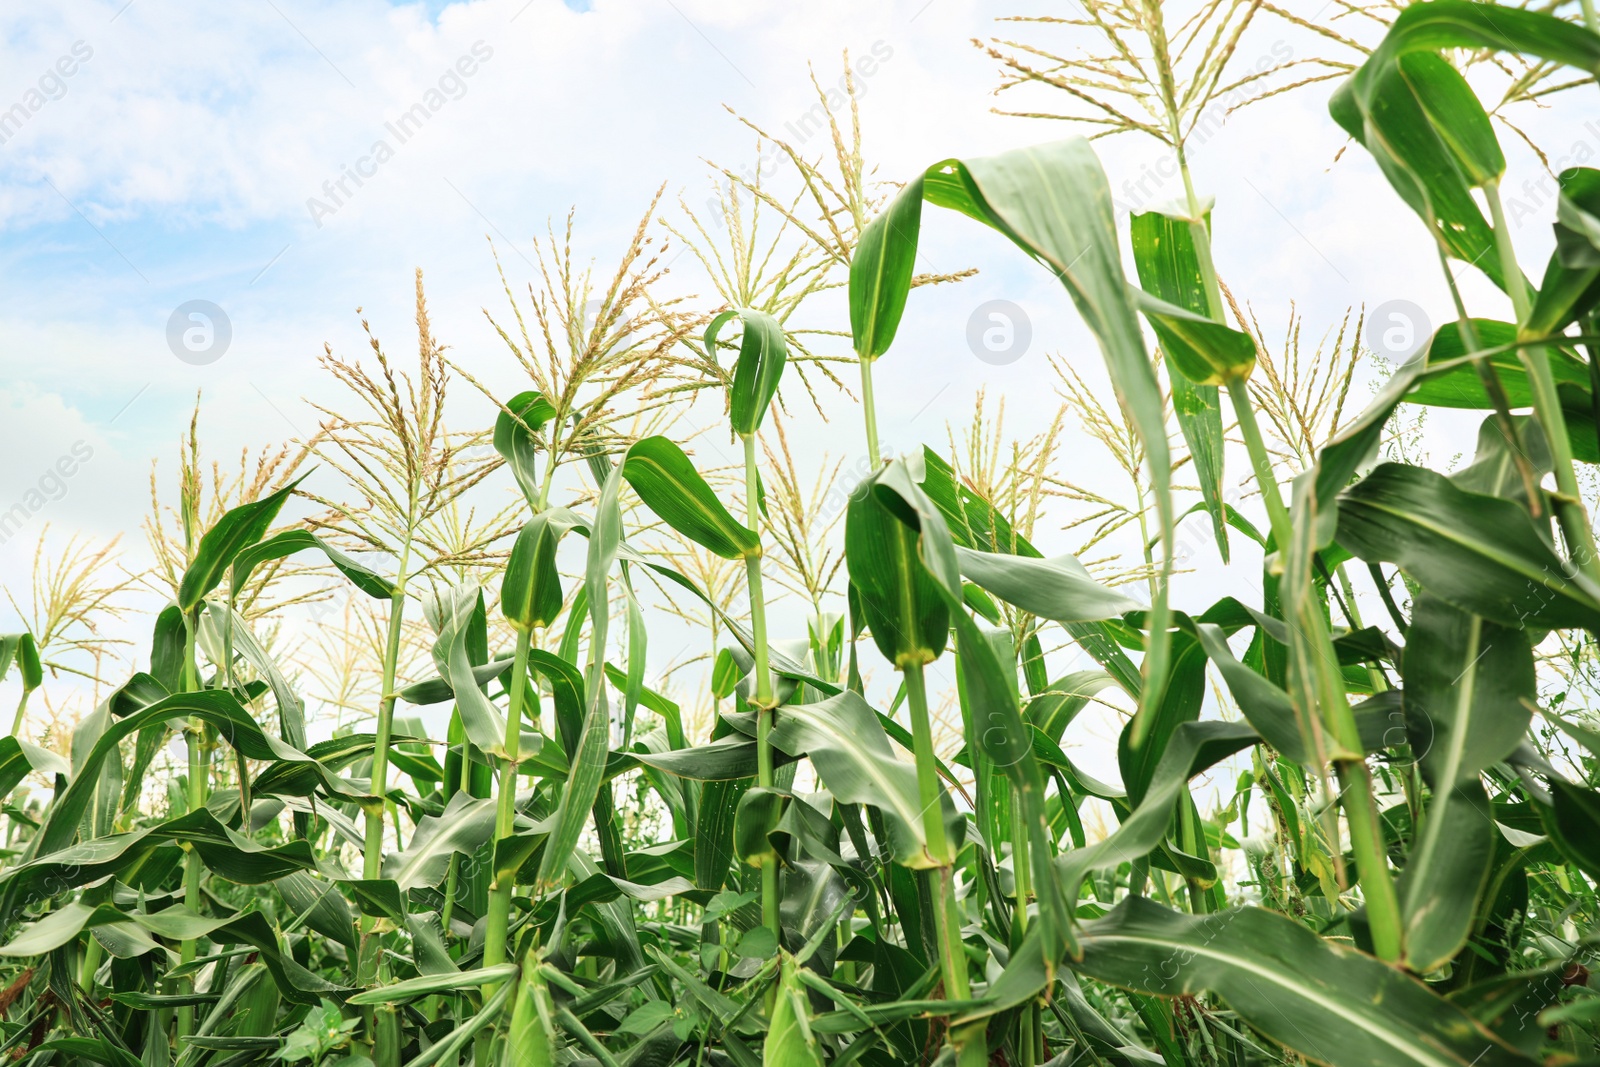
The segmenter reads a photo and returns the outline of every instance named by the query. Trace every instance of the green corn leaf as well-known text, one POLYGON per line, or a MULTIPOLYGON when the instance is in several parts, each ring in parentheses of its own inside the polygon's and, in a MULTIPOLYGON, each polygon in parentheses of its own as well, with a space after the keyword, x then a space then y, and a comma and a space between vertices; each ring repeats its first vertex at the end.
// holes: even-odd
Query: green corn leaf
POLYGON ((1518 53, 1572 66, 1591 74, 1600 71, 1600 37, 1553 15, 1522 9, 1454 0, 1433 0, 1410 6, 1395 19, 1380 45, 1337 91, 1329 105, 1334 119, 1372 154, 1401 197, 1428 222, 1455 257, 1479 267, 1501 288, 1506 288, 1492 232, 1472 196, 1472 185, 1505 167, 1488 124, 1470 91, 1435 53, 1456 48, 1518 53))
POLYGON ((522 630, 541 630, 549 626, 561 612, 564 598, 556 565, 556 552, 564 527, 552 521, 550 512, 541 512, 526 523, 514 541, 502 578, 501 589, 501 609, 507 620, 516 628, 522 630))
POLYGON ((9 796, 11 790, 31 772, 36 771, 50 775, 69 775, 71 771, 69 764, 55 753, 12 737, 0 738, 0 796, 9 796))
POLYGON ((949 627, 949 609, 934 580, 928 575, 918 555, 917 532, 890 511, 871 489, 874 479, 870 479, 852 493, 846 516, 845 552, 851 581, 858 591, 860 608, 871 630, 873 640, 886 659, 899 666, 932 662, 944 649, 949 627))
MULTIPOLYGON (((434 663, 448 684, 465 731, 472 744, 487 753, 504 753, 505 718, 480 687, 478 672, 481 665, 474 664, 469 643, 483 609, 482 591, 475 585, 468 584, 443 588, 424 601, 425 612, 437 635, 432 651, 434 663)), ((537 741, 531 749, 537 751, 537 741)))
POLYGON ((1495 1037, 1466 1013, 1406 974, 1359 952, 1319 937, 1301 923, 1262 908, 1246 907, 1208 915, 1183 915, 1139 896, 1125 899, 1105 918, 1086 925, 1082 935, 1083 957, 1072 966, 1083 975, 1160 997, 1215 992, 1252 1027, 1286 1047, 1329 1067, 1388 1065, 1395 1067, 1528 1067, 1533 1063, 1495 1037))
POLYGON ((358 993, 348 998, 347 1003, 355 1005, 402 1003, 436 993, 459 991, 501 981, 517 973, 519 969, 514 962, 470 970, 426 975, 381 986, 358 993))
MULTIPOLYGON (((1164 301, 1204 316, 1209 302, 1191 221, 1152 211, 1131 215, 1130 232, 1135 265, 1142 289, 1164 301)), ((1224 564, 1230 557, 1223 498, 1224 462, 1224 438, 1219 389, 1214 385, 1199 385, 1182 373, 1168 373, 1172 404, 1201 489, 1203 507, 1212 517, 1214 535, 1224 564)))
POLYGON ((734 854, 746 865, 759 868, 769 863, 777 863, 777 858, 769 837, 776 830, 782 815, 784 800, 783 794, 767 788, 754 787, 745 791, 739 799, 734 821, 733 836, 734 854))
POLYGON ((223 646, 223 632, 227 633, 227 646, 244 659, 267 681, 277 706, 281 735, 288 744, 298 748, 306 747, 304 703, 295 692, 276 660, 260 642, 245 617, 228 605, 207 600, 201 620, 201 635, 219 649, 223 646))
MULTIPOLYGON (((1526 737, 1536 690, 1533 654, 1526 634, 1461 611, 1426 592, 1415 599, 1403 662, 1404 692, 1413 753, 1433 789, 1398 886, 1405 924, 1405 959, 1416 973, 1428 973, 1451 959, 1465 944, 1478 917, 1480 899, 1491 876, 1497 834, 1479 774, 1509 756, 1526 737)), ((1476 464, 1457 477, 1482 473, 1476 464)))
POLYGON ((1039 617, 1063 623, 1092 622, 1118 618, 1129 612, 1143 610, 1144 605, 1095 581, 1075 557, 1064 556, 1048 560, 978 551, 958 546, 955 551, 962 576, 1010 604, 1039 617))
POLYGON ((1555 228, 1556 248, 1548 264, 1526 326, 1526 332, 1533 336, 1557 333, 1593 309, 1600 300, 1600 169, 1574 167, 1563 171, 1558 177, 1560 187, 1555 228))
POLYGON ((1489 118, 1467 81, 1456 68, 1440 56, 1430 52, 1414 51, 1397 56, 1396 63, 1427 117, 1429 124, 1447 148, 1469 186, 1479 188, 1498 181, 1504 175, 1506 163, 1489 118))
MULTIPOLYGON (((1453 363, 1449 370, 1418 380, 1413 389, 1405 395, 1406 402, 1432 406, 1488 410, 1493 407, 1478 373, 1468 360, 1461 359, 1468 353, 1457 322, 1450 322, 1437 330, 1427 352, 1427 364, 1431 367, 1453 363)), ((1494 368, 1512 408, 1529 407, 1533 401, 1532 389, 1513 343, 1518 331, 1514 324, 1485 319, 1472 319, 1472 325, 1480 345, 1491 353, 1484 357, 1494 368)), ((1552 375, 1558 385, 1567 384, 1588 388, 1588 368, 1566 349, 1556 346, 1548 349, 1552 375)))
POLYGON ((727 322, 736 317, 741 320, 743 331, 730 389, 730 424, 735 434, 750 435, 758 431, 779 384, 787 358, 787 347, 781 325, 769 314, 751 309, 724 311, 713 318, 706 330, 704 339, 707 354, 715 360, 718 335, 727 322))
POLYGON ((1163 350, 1184 378, 1197 385, 1216 387, 1234 380, 1247 380, 1254 368, 1257 353, 1254 337, 1133 287, 1131 294, 1137 306, 1154 328, 1163 350))
POLYGON ((705 745, 687 747, 683 749, 652 753, 637 752, 632 755, 639 763, 662 770, 679 777, 708 782, 725 781, 753 777, 757 771, 757 745, 748 738, 730 736, 715 740, 705 745))
POLYGON ((236 592, 244 588, 255 568, 263 564, 309 549, 320 550, 331 564, 360 590, 375 599, 388 600, 395 596, 396 590, 393 583, 375 571, 330 545, 323 538, 304 530, 287 530, 245 548, 237 553, 232 562, 229 587, 236 592))
POLYGON ((63 794, 58 795, 36 840, 35 854, 44 855, 65 847, 76 835, 81 820, 98 785, 98 771, 102 762, 112 754, 121 740, 145 726, 191 715, 215 729, 219 737, 249 759, 270 761, 283 760, 310 765, 324 786, 346 796, 360 796, 310 756, 265 733, 232 695, 224 691, 212 690, 206 692, 173 695, 109 725, 76 768, 76 776, 63 794))
POLYGON ((1185 794, 1189 779, 1238 751, 1258 742, 1260 738, 1248 724, 1209 721, 1181 723, 1174 729, 1152 773, 1143 800, 1123 819, 1119 828, 1101 841, 1067 853, 1056 860, 1062 889, 1069 908, 1075 908, 1079 890, 1085 877, 1098 870, 1112 869, 1146 855, 1163 844, 1173 819, 1176 805, 1185 794))
POLYGON ((640 440, 630 447, 621 466, 622 475, 648 508, 676 531, 725 559, 738 559, 760 552, 759 536, 733 518, 678 445, 665 437, 656 436, 640 440))
MULTIPOLYGON (((993 506, 955 479, 953 467, 930 449, 924 448, 922 455, 923 478, 919 485, 924 495, 940 512, 952 541, 959 547, 1042 559, 1043 555, 1011 527, 1010 523, 993 506)), ((1103 623, 1062 623, 1065 629, 1116 681, 1131 696, 1138 697, 1143 684, 1138 668, 1121 648, 1112 632, 1103 623)))
POLYGON ((1435 597, 1423 593, 1414 603, 1403 664, 1406 705, 1416 733, 1415 753, 1431 785, 1444 790, 1478 775, 1511 754, 1526 736, 1536 692, 1534 660, 1527 633, 1464 613, 1435 597))
POLYGON ((539 511, 541 487, 537 470, 538 446, 535 435, 556 413, 552 404, 537 391, 525 391, 511 398, 497 415, 492 440, 493 447, 511 468, 515 480, 530 508, 539 511))
POLYGON ((42 684, 43 670, 34 636, 29 632, 0 636, 0 680, 4 679, 13 663, 17 666, 24 692, 31 692, 42 684))
POLYGON ((1172 654, 1167 683, 1159 703, 1148 709, 1144 737, 1136 740, 1132 720, 1119 733, 1117 757, 1124 787, 1132 803, 1138 803, 1144 796, 1164 750, 1174 730, 1181 724, 1198 719, 1207 689, 1205 676, 1206 654, 1200 643, 1192 634, 1180 631, 1172 635, 1172 654))
POLYGON ((177 603, 184 615, 192 614, 208 593, 215 589, 240 554, 262 540, 281 509, 298 484, 298 480, 266 496, 228 511, 202 537, 193 559, 180 580, 177 603))
POLYGON ((860 695, 848 690, 818 702, 786 705, 777 716, 770 736, 773 746, 792 755, 807 755, 830 792, 841 802, 874 804, 883 812, 894 844, 894 858, 898 863, 915 868, 937 867, 939 862, 928 854, 915 766, 898 758, 870 705, 860 695))
POLYGON ((1340 544, 1365 561, 1397 563, 1431 593, 1465 611, 1484 616, 1509 627, 1600 627, 1600 591, 1557 556, 1540 534, 1525 509, 1510 500, 1464 492, 1443 475, 1421 468, 1386 462, 1338 498, 1338 537, 1340 544))
POLYGON ((922 175, 916 176, 891 202, 889 207, 862 230, 850 267, 849 302, 854 350, 861 359, 875 359, 888 351, 897 331, 911 286, 919 237, 924 188, 922 175))
POLYGON ((353 955, 359 950, 356 935, 356 921, 346 900, 335 883, 319 881, 307 873, 296 871, 278 880, 275 885, 285 902, 297 917, 303 916, 307 927, 341 944, 353 955))
POLYGON ((177 604, 171 603, 158 612, 153 629, 150 652, 150 673, 157 682, 169 692, 181 689, 186 642, 184 616, 177 604))
POLYGON ((471 855, 494 836, 495 802, 488 798, 476 798, 459 791, 449 801, 440 816, 425 816, 419 820, 405 850, 384 856, 383 878, 394 881, 403 892, 419 887, 437 885, 446 877, 452 856, 458 854, 471 855))
POLYGON ((703 789, 695 826, 694 882, 699 889, 711 891, 721 890, 725 883, 734 858, 733 841, 733 824, 739 798, 755 782, 753 776, 737 779, 708 781, 703 789))

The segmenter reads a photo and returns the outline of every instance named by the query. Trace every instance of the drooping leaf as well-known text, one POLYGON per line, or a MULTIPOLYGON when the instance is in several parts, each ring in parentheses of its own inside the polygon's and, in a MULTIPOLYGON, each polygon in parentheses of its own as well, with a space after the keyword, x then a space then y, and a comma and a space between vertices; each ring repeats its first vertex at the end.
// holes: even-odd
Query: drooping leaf
POLYGON ((938 866, 936 859, 928 855, 916 769, 896 756, 872 709, 860 695, 848 690, 818 702, 786 705, 777 715, 770 738, 774 746, 793 755, 807 754, 824 784, 837 799, 846 803, 868 803, 882 809, 893 839, 895 862, 916 868, 938 866))
POLYGON ((393 583, 371 568, 335 548, 324 539, 306 530, 286 530, 242 550, 233 558, 229 587, 235 591, 243 589, 255 567, 309 549, 319 550, 337 570, 368 596, 382 600, 392 599, 396 591, 393 583))
POLYGON ((1487 617, 1509 627, 1600 627, 1600 590, 1559 557, 1541 536, 1525 508, 1509 500, 1464 492, 1443 475, 1418 467, 1386 462, 1338 498, 1338 542, 1364 561, 1397 563, 1433 594, 1463 610, 1487 617))
POLYGON ((514 627, 523 630, 542 630, 555 621, 563 606, 563 594, 556 566, 556 552, 563 529, 560 524, 552 522, 550 512, 540 512, 526 523, 513 543, 501 581, 501 611, 514 627))
POLYGON ((642 439, 630 447, 620 468, 623 476, 648 508, 675 530, 722 558, 740 559, 759 550, 759 536, 734 519, 677 444, 661 435, 642 439))
POLYGON ((1154 329, 1165 353, 1183 376, 1196 385, 1217 387, 1234 380, 1248 380, 1257 360, 1254 337, 1135 288, 1134 301, 1154 329))
POLYGON ((1068 555, 1048 560, 975 551, 957 546, 956 554, 962 575, 1001 599, 1036 616, 1064 623, 1091 622, 1117 618, 1131 611, 1143 610, 1143 604, 1095 581, 1077 559, 1068 555))
POLYGON ((1081 973, 1123 987, 1166 997, 1213 991, 1248 1024, 1284 1046, 1331 1067, 1380 1064, 1413 1067, 1528 1067, 1532 1062, 1489 1033, 1469 1015, 1406 974, 1364 954, 1319 937, 1299 922, 1259 907, 1244 907, 1207 915, 1181 915, 1142 897, 1129 897, 1104 918, 1086 925, 1081 936, 1084 956, 1072 966, 1081 973))
POLYGON ((538 443, 535 435, 557 412, 539 391, 525 391, 511 398, 497 415, 492 441, 495 451, 504 458, 530 507, 539 512, 541 485, 537 468, 538 443))
MULTIPOLYGON (((1209 225, 1174 218, 1159 211, 1132 214, 1129 222, 1135 266, 1143 289, 1166 302, 1203 316, 1210 302, 1195 242, 1194 225, 1209 225)), ((1173 407, 1201 489, 1203 507, 1212 516, 1214 536, 1224 564, 1230 557, 1223 498, 1224 442, 1219 389, 1214 385, 1198 385, 1181 371, 1168 374, 1173 407)))
POLYGON ((705 343, 708 356, 715 358, 718 335, 727 322, 737 316, 741 321, 743 330, 730 390, 730 425, 736 434, 749 435, 756 433, 777 390, 787 358, 787 346, 781 325, 768 313, 750 309, 724 311, 712 319, 705 332, 705 343))

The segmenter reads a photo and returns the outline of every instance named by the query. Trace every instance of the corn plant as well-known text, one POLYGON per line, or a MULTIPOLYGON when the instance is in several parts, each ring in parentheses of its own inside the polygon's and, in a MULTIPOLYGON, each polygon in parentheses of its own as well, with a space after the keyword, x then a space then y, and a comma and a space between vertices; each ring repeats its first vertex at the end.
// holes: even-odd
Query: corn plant
MULTIPOLYGON (((1600 579, 1587 487, 1600 457, 1600 170, 1563 171, 1553 253, 1534 285, 1517 260, 1499 194, 1507 161, 1464 68, 1524 70, 1520 99, 1550 78, 1600 76, 1600 33, 1548 11, 1431 0, 1383 14, 1384 38, 1355 64, 1314 66, 1313 86, 1338 78, 1329 112, 1419 217, 1416 240, 1434 242, 1459 312, 1363 406, 1354 394, 1359 316, 1306 355, 1296 321, 1279 353, 1213 267, 1212 240, 1233 240, 1183 164, 1185 197, 1117 226, 1107 173, 1082 137, 933 164, 884 197, 834 123, 841 187, 787 144, 803 192, 724 201, 725 251, 702 219, 668 227, 693 238, 719 299, 664 298, 648 212, 590 320, 591 274, 552 231, 529 312, 500 333, 532 387, 503 398, 444 355, 417 281, 418 377, 398 372, 374 338, 369 362, 329 357, 326 368, 366 409, 356 417, 328 408, 318 437, 206 481, 192 424, 172 507, 150 528, 165 605, 128 676, 107 679, 111 622, 127 583, 76 541, 36 585, 22 631, 0 638, 0 674, 21 677, 15 728, 0 744, 6 838, 0 878, 0 1054, 27 1065, 671 1065, 1294 1064, 1490 1067, 1588 1062, 1600 1053, 1600 1007, 1588 975, 1600 912, 1600 727, 1591 704, 1600 579), (902 342, 922 226, 983 224, 1059 281, 1100 349, 1057 357, 1064 409, 1031 437, 1008 443, 982 397, 964 442, 881 455, 871 382, 917 372, 902 342), (825 506, 836 460, 808 479, 780 412, 792 364, 856 360, 861 403, 800 386, 872 459, 838 516, 825 506), (1473 459, 1453 472, 1378 458, 1404 405, 1483 411, 1473 459), (1223 560, 1247 555, 1262 578, 1207 606, 1178 595, 1178 525, 1198 511, 1223 560), (1069 423, 1101 440, 1133 487, 1133 502, 1084 488, 1060 462, 1069 423), (65 691, 74 668, 103 684, 68 738, 40 728, 28 700, 65 691), (1109 783, 1088 772, 1073 723, 1091 706, 1124 709, 1109 783), (274 627, 330 593, 317 577, 356 597, 320 626, 314 668, 274 627), (496 400, 492 426, 448 428, 443 401, 458 376, 496 400), (1469 308, 1453 272, 1474 269, 1505 294, 1512 320, 1469 308), (848 293, 848 321, 801 330, 796 313, 829 290, 848 293), (651 676, 650 636, 686 628, 691 656, 651 676), (1243 453, 1249 494, 1224 498, 1229 451, 1243 453), (714 397, 715 425, 678 433, 714 397), (1084 536, 1083 561, 1049 542, 1084 536), (1086 385, 1098 357, 1113 393, 1086 385), (746 206, 786 220, 762 231, 746 206)), ((1153 118, 1113 120, 1180 153, 1255 6, 1212 6, 1169 47, 1157 4, 1086 9, 1114 43, 1141 32, 1163 55, 1010 70, 1080 95, 1107 77, 1153 118), (1183 91, 1172 72, 1188 50, 1199 72, 1183 91)))

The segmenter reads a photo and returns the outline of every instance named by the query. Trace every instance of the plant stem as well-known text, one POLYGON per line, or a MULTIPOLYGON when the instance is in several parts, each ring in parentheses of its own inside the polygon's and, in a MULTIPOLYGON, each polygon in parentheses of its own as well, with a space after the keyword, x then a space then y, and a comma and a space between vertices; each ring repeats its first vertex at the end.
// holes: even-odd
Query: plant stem
POLYGON ((858 356, 862 385, 862 405, 866 431, 868 454, 870 466, 875 470, 879 464, 881 456, 879 445, 872 376, 872 358, 858 356))
MULTIPOLYGON (((759 544, 754 552, 745 556, 754 654, 754 698, 757 714, 758 787, 771 788, 775 782, 770 739, 774 712, 774 698, 770 676, 767 625, 761 567, 761 550, 759 544)), ((741 434, 746 478, 746 526, 759 533, 760 521, 758 473, 754 434, 741 434)), ((761 867, 763 923, 781 943, 780 903, 777 865, 770 859, 761 867)))
POLYGON ((1237 377, 1229 379, 1227 387, 1252 465, 1252 470, 1267 510, 1270 528, 1280 552, 1287 546, 1291 535, 1290 517, 1281 497, 1279 489, 1252 404, 1246 379, 1237 377))
POLYGON ((943 790, 939 784, 926 691, 923 665, 918 661, 901 666, 907 696, 924 831, 929 857, 946 868, 953 862, 954 857, 950 856, 941 802, 943 790))
MULTIPOLYGON (((205 803, 205 785, 202 755, 202 733, 205 725, 197 718, 191 717, 185 729, 188 778, 186 796, 188 812, 198 811, 205 803)), ((196 634, 198 614, 192 617, 185 614, 185 649, 183 669, 183 691, 196 693, 200 688, 196 660, 196 634)), ((189 912, 198 913, 200 909, 201 864, 199 855, 191 846, 185 854, 184 905, 189 912)), ((193 1005, 183 1005, 177 1011, 177 1034, 180 1040, 193 1032, 195 1013, 193 1005)), ((180 946, 180 959, 183 964, 191 963, 196 956, 196 940, 184 939, 180 946)), ((194 981, 192 976, 188 981, 192 990, 194 981)))
MULTIPOLYGON (((1582 572, 1592 580, 1600 581, 1600 560, 1574 471, 1572 453, 1563 410, 1550 367, 1547 346, 1519 347, 1519 357, 1528 376, 1535 410, 1546 437, 1558 490, 1555 500, 1557 516, 1571 557, 1582 572)), ((1517 318, 1520 339, 1531 309, 1524 278, 1516 259, 1497 184, 1491 181, 1483 187, 1490 208, 1502 272, 1517 318)))
POLYGON ((1503 435, 1510 445, 1513 459, 1523 483, 1529 506, 1536 518, 1542 513, 1538 479, 1526 454, 1510 410, 1509 399, 1489 357, 1480 354, 1483 349, 1449 264, 1446 249, 1441 241, 1437 246, 1440 264, 1452 296, 1458 322, 1458 332, 1465 350, 1473 359, 1473 364, 1494 410, 1503 435))
POLYGON ((22 728, 24 724, 26 707, 32 690, 25 686, 18 703, 13 726, 10 735, 14 738, 21 738, 22 728))
MULTIPOLYGON (((970 997, 966 958, 962 947, 960 913, 955 891, 954 868, 943 818, 943 791, 938 779, 923 664, 914 660, 901 665, 910 717, 924 832, 929 856, 940 865, 936 870, 938 890, 936 929, 946 999, 964 1000, 970 997)), ((961 1065, 982 1064, 988 1060, 982 1023, 951 1031, 950 1038, 961 1065)))
MULTIPOLYGON (((505 753, 499 784, 495 838, 497 842, 510 838, 514 832, 517 762, 520 750, 522 707, 525 698, 531 631, 518 628, 514 658, 504 745, 505 753)), ((514 887, 513 878, 497 870, 491 893, 486 921, 483 962, 486 968, 504 963, 510 904, 514 887)), ((497 983, 485 987, 484 998, 492 996, 497 988, 497 983)))
MULTIPOLYGON (((382 686, 376 726, 370 788, 376 800, 367 808, 363 854, 363 877, 371 881, 380 878, 385 830, 388 759, 388 750, 391 743, 397 664, 402 634, 406 583, 411 545, 409 535, 402 548, 388 622, 381 680, 382 686)), ((363 914, 360 922, 361 932, 357 969, 359 985, 371 984, 377 976, 379 955, 371 941, 376 920, 363 914)), ((369 1009, 367 1013, 368 1033, 371 1037, 375 1016, 369 1009)))
POLYGON ((79 983, 86 996, 92 996, 94 981, 94 977, 103 956, 103 947, 98 939, 91 934, 87 941, 80 969, 79 983))
POLYGON ((384 832, 384 807, 382 800, 387 792, 388 751, 392 735, 393 710, 396 700, 394 690, 397 658, 403 627, 404 593, 398 588, 392 604, 388 622, 382 680, 383 693, 378 712, 371 776, 372 794, 380 799, 367 812, 363 870, 365 878, 374 879, 380 877, 384 832))
MULTIPOLYGON (((1026 933, 1028 924, 1028 907, 1032 892, 1032 877, 1027 829, 1021 813, 1022 809, 1020 799, 1014 793, 1012 808, 1012 861, 1016 903, 1013 915, 1013 944, 1020 945, 1026 933)), ((1042 1047, 1042 1021, 1039 1004, 1036 998, 1024 1006, 1018 1028, 1019 1067, 1032 1067, 1039 1062, 1039 1052, 1042 1047)))
POLYGON ((1381 959, 1392 962, 1400 960, 1402 920, 1396 892, 1387 868, 1387 856, 1369 770, 1364 760, 1353 759, 1336 762, 1342 806, 1349 826, 1352 849, 1357 866, 1374 952, 1381 959))

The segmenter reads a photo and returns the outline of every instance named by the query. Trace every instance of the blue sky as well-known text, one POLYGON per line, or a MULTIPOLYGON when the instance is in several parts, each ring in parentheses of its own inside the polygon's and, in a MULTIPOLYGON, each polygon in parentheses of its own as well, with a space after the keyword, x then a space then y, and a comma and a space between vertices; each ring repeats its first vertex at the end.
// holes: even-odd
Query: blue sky
MULTIPOLYGON (((326 343, 349 355, 362 346, 357 307, 396 353, 411 351, 411 271, 426 271, 435 329, 462 362, 507 395, 523 386, 481 312, 504 307, 486 236, 518 287, 532 278, 529 240, 575 207, 579 253, 611 264, 657 187, 699 205, 711 192, 705 159, 741 166, 753 156, 753 138, 724 107, 779 129, 812 106, 807 67, 836 80, 841 50, 885 53, 861 100, 868 152, 882 180, 902 179, 941 158, 988 153, 1078 132, 1066 124, 995 116, 997 69, 969 40, 1019 32, 993 19, 1043 5, 952 0, 738 4, 708 0, 492 0, 391 5, 377 0, 254 0, 198 8, 160 0, 11 5, 0 17, 0 114, 24 104, 26 120, 0 129, 0 449, 0 506, 19 499, 80 440, 94 452, 22 535, 0 546, 0 583, 21 583, 38 528, 127 534, 136 551, 152 459, 168 470, 197 391, 204 391, 202 427, 214 455, 306 435, 316 422, 307 400, 328 394, 315 360, 326 343), (220 360, 198 367, 174 358, 166 334, 175 308, 198 299, 224 309, 233 339, 220 360), (427 101, 428 121, 401 143, 390 126, 427 101)), ((1299 308, 1311 337, 1336 324, 1347 308, 1411 299, 1441 322, 1449 305, 1427 237, 1359 149, 1350 150, 1324 109, 1328 86, 1316 86, 1233 116, 1193 159, 1200 192, 1216 196, 1216 248, 1221 275, 1274 332, 1299 308)), ((885 440, 902 450, 946 441, 946 425, 966 422, 978 389, 1006 400, 1012 433, 1029 434, 1056 406, 1045 356, 1059 353, 1100 383, 1099 357, 1058 288, 1007 245, 964 219, 929 215, 923 253, 937 268, 979 267, 977 279, 914 296, 905 329, 878 375, 885 440), (1033 343, 1024 359, 1000 368, 975 360, 964 339, 973 309, 991 298, 1018 302, 1032 319, 1033 343)), ((1589 93, 1524 123, 1554 153, 1600 144, 1597 102, 1589 93)), ((1547 251, 1553 206, 1521 183, 1543 179, 1532 153, 1503 133, 1527 222, 1516 234, 1530 262, 1547 251)), ((1147 140, 1098 141, 1115 194, 1125 199, 1165 155, 1147 140)), ((798 420, 802 449, 860 456, 855 424, 798 420)), ((1263 23, 1239 54, 1310 56, 1316 41, 1263 23)), ((1067 475, 1090 484, 1113 473, 1076 437, 1067 452, 1067 475)), ((1471 427, 1439 419, 1432 446, 1445 456, 1470 447, 1471 427)), ((708 292, 686 258, 673 266, 676 292, 708 292)), ((1468 295, 1489 313, 1496 302, 1469 276, 1468 295)), ((1066 552, 1070 539, 1051 534, 1046 547, 1066 552)))

